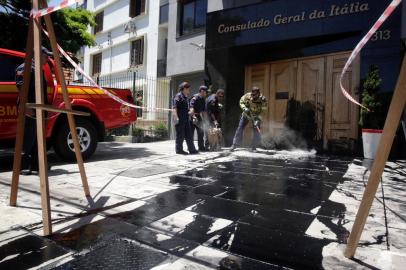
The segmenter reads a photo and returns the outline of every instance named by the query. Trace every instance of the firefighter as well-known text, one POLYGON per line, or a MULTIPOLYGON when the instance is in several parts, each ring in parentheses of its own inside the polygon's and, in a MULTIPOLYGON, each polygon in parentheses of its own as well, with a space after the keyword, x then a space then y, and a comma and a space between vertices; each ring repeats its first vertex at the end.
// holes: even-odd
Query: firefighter
POLYGON ((261 115, 266 111, 267 107, 267 101, 265 97, 261 95, 259 87, 253 86, 252 91, 242 96, 240 100, 240 107, 243 111, 240 119, 239 124, 234 137, 231 149, 232 152, 241 141, 244 129, 246 125, 250 122, 252 123, 253 131, 253 135, 251 147, 254 152, 256 151, 256 147, 260 144, 261 138, 260 130, 262 119, 261 115))
POLYGON ((189 108, 189 103, 187 98, 190 93, 190 86, 188 82, 182 82, 179 86, 179 93, 176 94, 173 101, 174 117, 175 126, 176 132, 176 153, 179 154, 187 155, 188 153, 183 150, 183 141, 186 140, 187 145, 189 154, 196 154, 198 153, 193 143, 193 139, 191 130, 189 108))
MULTIPOLYGON (((21 170, 20 174, 25 175, 31 175, 33 171, 38 171, 38 159, 37 146, 36 127, 35 110, 31 109, 26 109, 23 146, 22 159, 21 170)), ((32 62, 30 80, 28 90, 27 103, 36 103, 35 92, 35 61, 32 62)), ((17 87, 21 94, 22 87, 23 83, 24 63, 17 67, 15 79, 17 87)), ((53 54, 44 47, 42 47, 41 59, 40 62, 41 66, 47 63, 49 55, 50 57, 53 54)), ((43 80, 42 85, 43 87, 44 101, 47 105, 47 85, 44 75, 42 79, 43 80)), ((19 104, 20 97, 18 101, 19 104)))
POLYGON ((208 88, 203 85, 199 87, 199 92, 193 96, 190 102, 191 127, 192 137, 193 139, 195 130, 197 131, 198 139, 198 145, 199 151, 206 151, 204 144, 204 129, 203 124, 204 126, 205 112, 205 101, 207 94, 208 88))

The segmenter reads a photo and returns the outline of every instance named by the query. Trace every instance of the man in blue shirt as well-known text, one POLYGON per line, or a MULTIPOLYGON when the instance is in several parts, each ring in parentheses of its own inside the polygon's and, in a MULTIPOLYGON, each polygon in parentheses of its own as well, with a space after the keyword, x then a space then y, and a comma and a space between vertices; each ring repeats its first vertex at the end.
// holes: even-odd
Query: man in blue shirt
POLYGON ((192 139, 194 135, 194 131, 197 130, 198 138, 198 143, 199 151, 206 151, 205 147, 204 146, 204 129, 203 127, 205 115, 205 99, 207 95, 208 88, 203 85, 199 87, 199 92, 193 96, 190 102, 191 125, 192 139))
POLYGON ((184 82, 179 85, 179 93, 176 94, 173 101, 174 117, 175 126, 176 132, 176 154, 182 154, 187 155, 188 153, 183 150, 183 141, 186 140, 187 145, 189 154, 197 154, 198 152, 194 146, 193 141, 190 122, 189 117, 189 103, 187 97, 190 93, 190 86, 188 82, 184 82))
POLYGON ((206 101, 206 111, 208 116, 209 122, 211 127, 221 127, 221 107, 222 107, 221 103, 223 102, 225 93, 223 89, 218 89, 215 93, 209 96, 206 101))
MULTIPOLYGON (((221 111, 222 105, 221 103, 223 102, 225 93, 223 89, 218 89, 215 93, 211 94, 206 100, 206 112, 209 125, 209 128, 221 128, 221 111)), ((206 133, 206 135, 205 146, 207 150, 209 147, 208 137, 206 133)))

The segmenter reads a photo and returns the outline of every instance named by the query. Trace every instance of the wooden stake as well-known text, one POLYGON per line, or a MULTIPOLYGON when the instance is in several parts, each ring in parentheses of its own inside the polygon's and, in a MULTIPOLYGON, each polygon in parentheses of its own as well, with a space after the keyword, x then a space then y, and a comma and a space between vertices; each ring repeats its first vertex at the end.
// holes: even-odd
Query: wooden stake
POLYGON ((406 57, 404 56, 401 69, 394 94, 393 95, 383 132, 377 151, 377 155, 374 161, 366 188, 352 229, 344 255, 348 258, 353 258, 366 222, 372 204, 389 155, 396 131, 398 127, 403 109, 406 104, 406 57))
POLYGON ((27 108, 36 109, 38 108, 43 110, 48 111, 60 113, 70 114, 82 116, 90 116, 90 113, 79 111, 64 109, 57 108, 52 106, 53 105, 38 104, 30 103, 26 103, 26 106, 27 108))
POLYGON ((20 101, 18 111, 19 111, 17 123, 17 127, 15 147, 12 178, 10 200, 10 206, 16 206, 17 202, 18 189, 19 181, 19 176, 21 168, 21 155, 23 144, 25 124, 25 105, 27 101, 29 85, 30 84, 33 53, 33 20, 29 19, 29 24, 27 40, 26 45, 26 54, 24 63, 23 84, 21 88, 19 95, 20 101))
MULTIPOLYGON (((72 110, 71 103, 68 94, 65 80, 64 75, 62 69, 62 65, 57 46, 53 25, 51 20, 50 15, 45 15, 44 17, 49 36, 50 41, 56 66, 56 71, 58 74, 60 81, 66 110, 72 110)), ((74 145, 75 153, 81 177, 82 183, 84 190, 86 196, 90 196, 90 192, 88 184, 87 177, 85 171, 78 138, 76 128, 74 117, 72 114, 67 114, 68 121, 70 129, 71 135, 74 145)), ((43 7, 47 7, 47 4, 45 0, 40 0, 43 7)))
MULTIPOLYGON (((48 172, 45 134, 45 124, 44 111, 37 107, 36 112, 37 144, 38 148, 39 177, 40 177, 41 198, 44 236, 52 234, 51 214, 49 193, 48 172)), ((41 60, 42 56, 41 35, 42 28, 41 27, 41 17, 34 20, 34 48, 35 70, 35 88, 36 104, 44 104, 43 82, 42 65, 41 60)), ((33 0, 33 9, 39 10, 38 0, 33 0)))

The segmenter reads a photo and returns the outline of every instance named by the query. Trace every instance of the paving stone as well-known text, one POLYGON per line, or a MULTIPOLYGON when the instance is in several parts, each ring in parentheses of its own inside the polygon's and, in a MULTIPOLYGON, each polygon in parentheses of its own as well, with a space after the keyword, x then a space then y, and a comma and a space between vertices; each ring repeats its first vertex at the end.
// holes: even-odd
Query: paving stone
POLYGON ((45 262, 59 257, 68 254, 69 251, 57 245, 51 241, 45 238, 28 234, 16 238, 0 246, 0 269, 27 269, 38 266, 45 262))

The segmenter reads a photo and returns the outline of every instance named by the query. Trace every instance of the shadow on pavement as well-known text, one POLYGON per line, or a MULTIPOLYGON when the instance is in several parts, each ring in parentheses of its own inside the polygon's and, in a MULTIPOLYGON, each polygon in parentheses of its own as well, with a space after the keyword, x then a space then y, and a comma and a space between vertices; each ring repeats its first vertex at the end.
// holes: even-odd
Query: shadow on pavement
MULTIPOLYGON (((95 153, 87 160, 85 160, 85 164, 88 163, 90 164, 94 162, 100 161, 120 159, 132 160, 136 160, 138 158, 144 158, 158 154, 148 150, 144 147, 127 147, 120 143, 110 142, 108 143, 100 143, 95 153)), ((0 172, 12 171, 14 154, 14 149, 11 148, 7 149, 0 149, 0 172)), ((60 165, 65 164, 75 164, 75 162, 68 162, 62 161, 52 150, 48 152, 48 164, 52 166, 60 165)), ((72 173, 62 169, 52 170, 52 167, 49 175, 52 176, 65 174, 72 173)))

